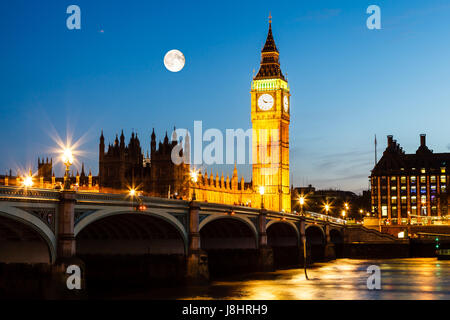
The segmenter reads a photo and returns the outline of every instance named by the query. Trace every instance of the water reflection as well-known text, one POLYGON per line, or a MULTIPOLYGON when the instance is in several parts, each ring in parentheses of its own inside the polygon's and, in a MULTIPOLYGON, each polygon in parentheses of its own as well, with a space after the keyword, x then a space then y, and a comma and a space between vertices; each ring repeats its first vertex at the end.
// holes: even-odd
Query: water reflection
POLYGON ((249 299, 275 300, 280 299, 292 300, 325 299, 329 300, 340 299, 348 300, 365 299, 450 299, 450 261, 438 261, 434 258, 427 258, 421 259, 416 258, 412 259, 372 260, 363 260, 341 259, 327 263, 316 264, 313 268, 307 269, 310 280, 306 280, 303 269, 280 270, 270 273, 258 273, 250 275, 232 278, 222 281, 214 281, 209 286, 165 289, 158 289, 157 296, 153 292, 129 298, 168 299, 249 299), (367 269, 369 265, 378 265, 381 269, 381 290, 368 290, 366 284, 368 276, 367 269))

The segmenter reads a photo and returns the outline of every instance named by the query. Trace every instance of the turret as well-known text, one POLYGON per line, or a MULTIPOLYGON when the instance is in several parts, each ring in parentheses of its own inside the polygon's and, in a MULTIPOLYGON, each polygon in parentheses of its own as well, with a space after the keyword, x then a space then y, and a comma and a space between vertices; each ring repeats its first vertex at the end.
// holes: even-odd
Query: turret
POLYGON ((237 171, 236 162, 234 167, 233 174, 231 181, 231 187, 233 190, 237 190, 238 188, 238 175, 237 171))
POLYGON ((156 137, 154 129, 154 127, 151 135, 151 154, 153 154, 156 150, 156 137))
POLYGON ((102 161, 104 157, 105 147, 103 131, 102 129, 100 139, 99 151, 99 155, 100 161, 102 161))
POLYGON ((122 130, 120 138, 120 149, 123 150, 125 149, 125 139, 124 135, 123 130, 122 130))
POLYGON ((92 175, 91 170, 89 170, 88 181, 88 187, 91 188, 92 188, 92 175))
POLYGON ((205 186, 208 185, 208 176, 207 171, 205 168, 204 178, 204 182, 205 186))
POLYGON ((177 139, 176 128, 174 125, 174 129, 172 135, 172 146, 176 146, 178 142, 177 139))

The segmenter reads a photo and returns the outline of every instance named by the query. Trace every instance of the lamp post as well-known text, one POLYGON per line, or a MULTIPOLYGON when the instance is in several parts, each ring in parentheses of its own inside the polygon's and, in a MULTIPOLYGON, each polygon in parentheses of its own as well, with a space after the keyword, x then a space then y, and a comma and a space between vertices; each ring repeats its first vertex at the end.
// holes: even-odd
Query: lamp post
POLYGON ((136 190, 133 188, 129 190, 129 196, 131 197, 132 205, 133 210, 134 208, 134 197, 136 193, 136 190))
POLYGON ((326 212, 326 221, 328 221, 328 213, 330 209, 330 205, 329 204, 325 204, 324 208, 326 212))
POLYGON ((264 186, 260 186, 259 188, 259 192, 261 196, 261 206, 262 210, 264 207, 264 203, 263 198, 264 200, 263 196, 264 197, 265 190, 264 186))
POLYGON ((192 201, 195 201, 196 200, 195 187, 196 182, 197 184, 198 175, 196 171, 194 170, 196 169, 192 170, 191 169, 190 176, 193 183, 193 192, 192 201))
POLYGON ((304 215, 303 207, 305 202, 305 199, 302 195, 299 199, 299 202, 301 210, 300 213, 301 211, 301 215, 304 215))
POLYGON ((70 167, 73 163, 74 159, 73 158, 72 151, 68 148, 66 148, 63 153, 62 157, 62 161, 66 167, 65 172, 64 190, 69 190, 71 187, 70 179, 69 174, 70 167))

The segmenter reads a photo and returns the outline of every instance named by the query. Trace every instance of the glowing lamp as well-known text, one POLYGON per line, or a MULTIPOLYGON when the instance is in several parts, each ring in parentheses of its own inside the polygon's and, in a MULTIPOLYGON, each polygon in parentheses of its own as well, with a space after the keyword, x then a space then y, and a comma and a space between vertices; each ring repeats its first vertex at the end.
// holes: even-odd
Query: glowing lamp
POLYGON ((265 190, 264 186, 260 186, 259 189, 259 191, 260 195, 264 195, 265 190))
POLYGON ((63 163, 67 166, 68 166, 72 165, 74 160, 72 152, 69 148, 66 148, 63 153, 62 158, 63 163))
POLYGON ((27 178, 26 176, 23 182, 23 185, 26 187, 32 187, 33 185, 33 180, 31 176, 27 176, 27 178))

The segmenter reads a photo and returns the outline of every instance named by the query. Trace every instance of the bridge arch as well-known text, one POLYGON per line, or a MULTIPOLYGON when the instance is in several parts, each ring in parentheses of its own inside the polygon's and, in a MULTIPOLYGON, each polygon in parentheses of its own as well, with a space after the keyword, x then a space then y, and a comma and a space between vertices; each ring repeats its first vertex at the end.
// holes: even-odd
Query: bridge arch
POLYGON ((313 261, 321 261, 324 259, 325 255, 326 235, 323 229, 317 225, 313 224, 307 226, 305 230, 306 240, 307 246, 313 261))
POLYGON ((294 246, 294 245, 298 246, 300 241, 300 235, 299 231, 297 227, 294 222, 288 221, 272 220, 267 223, 266 227, 268 239, 268 245, 271 246, 294 246), (287 238, 289 239, 284 239, 283 243, 277 242, 271 242, 276 241, 275 237, 281 238, 287 238))
POLYGON ((258 233, 256 227, 249 218, 236 216, 222 215, 208 215, 199 225, 199 230, 201 238, 201 245, 203 249, 256 249, 258 246, 258 233))
POLYGON ((281 268, 298 265, 300 260, 300 235, 297 227, 292 221, 282 221, 278 220, 271 220, 267 225, 267 240, 268 246, 272 248, 273 254, 274 266, 277 268, 281 268))
MULTIPOLYGON (((124 238, 130 240, 134 238, 148 238, 152 230, 159 234, 165 233, 169 239, 175 240, 177 234, 182 242, 181 247, 173 241, 172 247, 168 253, 186 254, 188 246, 188 237, 185 228, 181 222, 173 216, 166 212, 161 212, 157 210, 148 209, 145 211, 136 212, 129 209, 124 209, 119 210, 110 208, 97 211, 81 219, 75 226, 74 233, 77 238, 77 247, 82 246, 83 239, 88 238, 92 240, 93 236, 86 234, 93 232, 88 229, 96 228, 105 232, 113 238, 124 238), (107 224, 102 226, 102 223, 107 224)), ((134 247, 131 243, 123 246, 126 247, 134 247)), ((152 249, 146 249, 154 253, 155 247, 152 249)), ((135 247, 136 252, 139 250, 135 247)), ((162 254, 165 252, 157 252, 162 254)))
POLYGON ((330 230, 330 240, 334 245, 336 256, 336 258, 340 258, 343 257, 343 252, 344 240, 343 235, 341 231, 335 228, 334 228, 330 230))
POLYGON ((54 233, 47 224, 46 224, 39 218, 30 213, 18 208, 8 206, 0 208, 0 262, 37 263, 53 263, 56 259, 56 237, 54 233), (14 245, 14 249, 10 248, 6 249, 6 246, 11 246, 13 243, 2 238, 2 233, 7 231, 6 229, 14 230, 22 234, 28 233, 31 237, 22 240, 28 240, 26 245, 23 241, 15 241, 14 245), (5 254, 20 253, 24 256, 10 256, 5 254), (1 255, 2 251, 5 255, 1 255), (33 236, 34 233, 37 237, 33 236), (22 230, 16 230, 20 228, 22 230))

